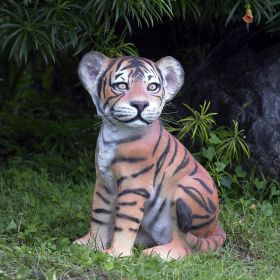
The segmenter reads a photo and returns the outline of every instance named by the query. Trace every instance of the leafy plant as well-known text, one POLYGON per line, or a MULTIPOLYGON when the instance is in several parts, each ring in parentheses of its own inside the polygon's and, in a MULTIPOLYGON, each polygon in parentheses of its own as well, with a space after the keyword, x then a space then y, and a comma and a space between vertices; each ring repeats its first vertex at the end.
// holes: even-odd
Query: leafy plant
POLYGON ((216 130, 217 136, 216 135, 217 142, 213 142, 210 144, 217 144, 217 157, 220 158, 224 156, 226 160, 230 160, 234 162, 240 162, 240 161, 244 156, 248 158, 250 157, 250 152, 248 147, 244 139, 243 138, 243 134, 244 130, 239 130, 238 123, 237 121, 233 121, 233 128, 231 129, 228 128, 224 129, 218 129, 216 130), (218 140, 218 135, 222 140, 219 142, 218 140))
POLYGON ((130 32, 132 31, 131 21, 135 19, 137 23, 138 27, 142 27, 144 22, 147 26, 153 26, 155 22, 157 23, 162 21, 162 17, 166 16, 172 19, 173 15, 171 1, 160 0, 148 1, 150 0, 135 1, 131 0, 125 1, 99 0, 89 0, 82 10, 83 14, 93 14, 96 18, 96 22, 100 24, 105 23, 105 29, 107 30, 114 24, 118 22, 116 21, 122 20, 125 22, 130 32))
MULTIPOLYGON (((241 191, 264 202, 264 205, 268 205, 265 201, 271 201, 280 197, 280 184, 276 179, 272 179, 266 176, 260 171, 256 172, 257 168, 255 167, 246 168, 246 161, 250 156, 249 148, 245 140, 244 130, 240 130, 237 121, 233 121, 233 125, 231 128, 222 126, 217 126, 213 117, 215 113, 209 113, 210 103, 205 102, 200 107, 200 112, 194 109, 185 105, 190 112, 190 116, 183 118, 179 121, 181 128, 172 128, 172 132, 179 132, 180 138, 188 137, 192 139, 192 143, 195 144, 195 156, 206 168, 214 179, 218 186, 236 192, 241 191)), ((271 210, 267 210, 267 214, 271 210)))
POLYGON ((9 57, 26 63, 35 51, 47 64, 50 59, 54 61, 58 51, 66 51, 70 49, 78 49, 77 54, 87 48, 94 48, 109 54, 108 49, 113 49, 116 44, 119 49, 118 54, 125 53, 135 55, 135 50, 131 44, 126 45, 123 41, 123 36, 119 39, 114 32, 114 28, 106 29, 103 23, 97 24, 95 16, 90 13, 82 14, 84 5, 79 5, 72 1, 54 0, 46 2, 40 1, 18 1, 8 0, 0 5, 0 14, 1 18, 0 25, 0 35, 1 51, 7 51, 9 57), (123 48, 123 52, 119 51, 123 48))
MULTIPOLYGON (((209 112, 210 102, 205 102, 200 107, 200 112, 184 104, 184 106, 190 111, 190 116, 181 119, 179 122, 182 126, 177 131, 179 130, 179 135, 180 139, 188 135, 191 138, 193 143, 199 144, 198 147, 199 152, 194 153, 196 156, 209 171, 219 186, 230 187, 234 181, 232 177, 232 168, 238 164, 245 157, 249 158, 250 155, 248 146, 243 138, 243 130, 239 130, 237 121, 233 121, 233 128, 215 127, 216 123, 213 117, 216 113, 209 112)), ((241 171, 237 170, 235 178, 239 178, 241 171)), ((237 179, 235 183, 239 183, 237 179)))
POLYGON ((264 18, 264 22, 269 22, 271 19, 273 15, 277 14, 277 12, 275 8, 274 7, 276 1, 270 0, 261 0, 263 1, 255 0, 249 0, 243 1, 245 0, 237 0, 229 13, 226 21, 226 25, 228 25, 231 20, 232 22, 234 15, 239 12, 237 11, 242 11, 243 13, 245 3, 249 3, 254 13, 254 21, 259 25, 264 18))
POLYGON ((207 142, 208 140, 209 135, 209 131, 211 128, 215 123, 213 116, 217 114, 215 113, 208 113, 210 103, 205 101, 202 106, 201 104, 200 107, 200 111, 197 111, 185 104, 183 104, 191 113, 191 115, 187 117, 180 120, 181 121, 178 122, 183 124, 182 128, 180 128, 179 139, 182 139, 183 136, 189 133, 190 133, 191 137, 192 140, 197 139, 202 143, 207 142))

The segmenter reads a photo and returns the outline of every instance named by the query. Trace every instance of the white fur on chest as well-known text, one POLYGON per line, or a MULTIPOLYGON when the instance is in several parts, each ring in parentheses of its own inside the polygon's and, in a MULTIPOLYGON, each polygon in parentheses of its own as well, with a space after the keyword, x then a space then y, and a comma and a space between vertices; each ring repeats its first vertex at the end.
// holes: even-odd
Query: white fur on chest
POLYGON ((114 183, 114 179, 112 169, 112 160, 114 159, 115 151, 115 144, 106 145, 105 146, 99 136, 98 146, 98 150, 97 161, 100 175, 105 184, 109 187, 113 187, 114 183))
POLYGON ((112 188, 114 185, 114 178, 112 170, 112 162, 115 156, 115 152, 116 144, 114 141, 114 131, 102 127, 98 138, 98 144, 97 142, 98 147, 97 164, 98 162, 99 174, 101 175, 102 179, 107 186, 112 188))
POLYGON ((116 184, 116 179, 114 176, 112 169, 112 162, 116 155, 116 150, 117 142, 121 140, 129 138, 134 133, 132 129, 126 129, 120 126, 114 126, 107 123, 104 123, 101 128, 98 139, 97 147, 98 149, 97 160, 99 171, 99 173, 107 187, 113 188, 116 184))

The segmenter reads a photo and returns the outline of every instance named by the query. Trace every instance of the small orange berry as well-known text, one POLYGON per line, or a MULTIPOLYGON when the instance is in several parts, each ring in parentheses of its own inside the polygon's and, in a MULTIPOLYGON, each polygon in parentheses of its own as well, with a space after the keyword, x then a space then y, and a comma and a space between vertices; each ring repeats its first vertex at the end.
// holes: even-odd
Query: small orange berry
POLYGON ((246 8, 246 10, 245 14, 242 19, 243 19, 244 22, 248 24, 253 22, 253 17, 254 19, 252 12, 253 11, 249 8, 246 8))

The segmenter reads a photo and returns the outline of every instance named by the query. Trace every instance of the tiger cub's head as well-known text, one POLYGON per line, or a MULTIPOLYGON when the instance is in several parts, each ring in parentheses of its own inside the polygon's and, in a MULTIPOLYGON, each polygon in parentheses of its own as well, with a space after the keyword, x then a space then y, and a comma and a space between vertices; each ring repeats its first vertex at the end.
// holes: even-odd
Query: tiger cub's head
POLYGON ((178 61, 171 57, 164 57, 155 63, 145 58, 133 57, 123 57, 115 59, 111 59, 98 52, 89 52, 81 60, 78 71, 80 79, 87 90, 90 94, 97 109, 98 114, 107 120, 112 123, 122 123, 134 127, 146 126, 150 124, 160 116, 165 103, 173 98, 179 90, 183 84, 184 78, 184 72, 182 67, 178 61))

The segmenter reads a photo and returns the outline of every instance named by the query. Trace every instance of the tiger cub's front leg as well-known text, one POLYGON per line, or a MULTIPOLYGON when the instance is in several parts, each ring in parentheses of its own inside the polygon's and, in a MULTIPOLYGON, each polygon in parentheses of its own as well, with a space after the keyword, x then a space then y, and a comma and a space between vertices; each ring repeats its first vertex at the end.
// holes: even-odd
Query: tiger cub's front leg
POLYGON ((98 250, 102 250, 107 249, 110 245, 112 239, 114 224, 114 217, 116 194, 109 188, 97 177, 93 197, 91 219, 91 228, 89 233, 85 236, 75 241, 77 242, 75 243, 87 245, 94 248, 98 250))
POLYGON ((119 193, 119 197, 117 201, 117 209, 115 219, 115 224, 113 237, 111 247, 107 252, 110 254, 118 256, 127 256, 131 255, 131 251, 135 241, 136 237, 143 215, 144 204, 149 195, 148 191, 143 188, 132 188, 130 189, 126 189, 119 193))
POLYGON ((133 246, 134 245, 137 233, 144 214, 144 205, 148 198, 149 199, 152 186, 147 180, 131 180, 127 179, 118 186, 118 191, 116 207, 115 221, 114 232, 111 246, 109 250, 106 250, 109 254, 117 256, 126 256, 131 255, 133 246))

